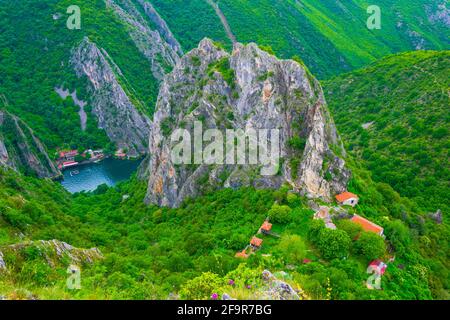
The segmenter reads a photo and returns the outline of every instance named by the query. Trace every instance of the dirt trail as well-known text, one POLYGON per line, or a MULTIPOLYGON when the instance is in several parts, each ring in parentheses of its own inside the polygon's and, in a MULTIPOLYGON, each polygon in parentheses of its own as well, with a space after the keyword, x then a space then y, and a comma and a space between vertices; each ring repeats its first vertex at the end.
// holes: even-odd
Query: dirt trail
POLYGON ((212 0, 206 0, 208 4, 209 4, 213 7, 220 19, 223 25, 227 35, 230 40, 233 44, 237 42, 236 38, 232 32, 227 20, 225 16, 219 7, 217 3, 212 0))

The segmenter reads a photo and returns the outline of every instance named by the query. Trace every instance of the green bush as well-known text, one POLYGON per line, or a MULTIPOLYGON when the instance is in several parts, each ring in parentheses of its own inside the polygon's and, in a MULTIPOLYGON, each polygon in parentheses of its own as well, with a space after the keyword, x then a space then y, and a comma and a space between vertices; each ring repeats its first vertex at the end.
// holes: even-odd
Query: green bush
POLYGON ((182 287, 180 291, 180 298, 190 300, 205 300, 210 299, 211 295, 214 293, 220 294, 222 290, 223 280, 216 274, 209 272, 205 272, 199 276, 190 280, 184 285, 182 287))
POLYGON ((306 256, 307 252, 307 247, 305 243, 301 237, 297 235, 283 235, 280 240, 280 242, 277 247, 277 248, 288 263, 297 264, 301 263, 306 256))
POLYGON ((286 205, 282 205, 274 204, 268 213, 271 220, 272 221, 276 223, 285 224, 291 221, 292 217, 291 218, 291 213, 292 209, 286 205))
POLYGON ((337 258, 343 258, 348 256, 349 254, 351 243, 351 239, 345 231, 341 230, 334 230, 323 227, 319 230, 318 238, 315 243, 315 244, 321 253, 324 258, 329 260, 337 258))
POLYGON ((337 221, 336 222, 335 224, 338 229, 345 231, 352 240, 355 240, 362 231, 362 227, 359 225, 355 223, 350 220, 344 219, 342 219, 337 221))
POLYGON ((378 258, 382 258, 385 253, 386 249, 385 243, 383 238, 375 233, 369 232, 362 232, 359 237, 355 243, 355 251, 369 260, 373 260, 378 258))

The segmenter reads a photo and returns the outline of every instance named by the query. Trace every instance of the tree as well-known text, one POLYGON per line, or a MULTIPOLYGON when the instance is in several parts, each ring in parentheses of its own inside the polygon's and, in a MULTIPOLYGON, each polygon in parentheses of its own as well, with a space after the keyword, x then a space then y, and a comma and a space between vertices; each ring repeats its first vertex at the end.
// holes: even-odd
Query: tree
POLYGON ((362 231, 362 227, 359 225, 355 223, 350 220, 345 219, 341 219, 336 222, 336 227, 341 230, 345 231, 349 236, 352 239, 356 239, 358 236, 362 231))
POLYGON ((312 220, 308 232, 308 238, 311 242, 316 243, 318 242, 320 235, 321 230, 326 227, 325 226, 323 220, 312 220))
POLYGON ((383 256, 386 250, 386 246, 383 238, 375 233, 369 232, 362 232, 359 237, 355 244, 355 248, 357 253, 362 255, 369 260, 373 260, 379 258, 383 256))
POLYGON ((387 238, 394 247, 396 251, 400 254, 404 253, 407 247, 409 247, 411 243, 411 236, 408 227, 403 224, 401 220, 397 220, 390 222, 386 223, 385 229, 385 233, 387 238))
POLYGON ((305 257, 307 252, 307 248, 305 243, 301 237, 297 235, 283 235, 278 246, 278 248, 289 263, 298 263, 302 262, 305 257))
POLYGON ((288 193, 286 197, 286 199, 289 205, 295 205, 299 204, 300 200, 299 196, 297 194, 293 193, 288 193))
POLYGON ((329 259, 342 258, 348 256, 350 248, 351 243, 351 239, 345 231, 341 230, 334 230, 326 228, 322 228, 319 233, 318 238, 316 245, 320 251, 324 258, 329 259))
POLYGON ((292 209, 286 205, 282 205, 274 204, 271 209, 270 209, 268 214, 273 222, 277 222, 281 224, 285 224, 291 221, 291 213, 292 209))

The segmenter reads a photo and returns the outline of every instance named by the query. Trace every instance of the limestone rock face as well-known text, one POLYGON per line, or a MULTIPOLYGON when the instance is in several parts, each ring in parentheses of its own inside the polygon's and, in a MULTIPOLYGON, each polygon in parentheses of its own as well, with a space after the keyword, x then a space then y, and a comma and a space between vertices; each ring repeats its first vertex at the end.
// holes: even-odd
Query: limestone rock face
POLYGON ((161 17, 151 3, 147 0, 137 0, 140 5, 143 9, 148 18, 153 22, 161 36, 171 47, 178 55, 182 55, 183 53, 181 46, 173 34, 165 21, 161 17))
POLYGON ((126 149, 129 156, 135 156, 146 154, 148 150, 147 142, 149 134, 150 122, 149 118, 137 109, 138 107, 133 104, 120 84, 117 78, 123 76, 120 70, 105 50, 99 48, 87 38, 84 38, 78 47, 73 50, 71 59, 71 63, 75 70, 78 77, 86 76, 90 84, 89 90, 91 98, 92 112, 97 118, 99 127, 104 129, 110 140, 116 143, 119 148, 126 149))
POLYGON ((27 173, 34 174, 40 178, 51 178, 59 176, 61 174, 49 157, 46 149, 42 142, 36 137, 31 129, 18 117, 8 112, 0 110, 0 166, 5 166, 15 170, 27 173))
POLYGON ((100 250, 96 247, 88 249, 80 248, 75 247, 67 243, 55 239, 49 240, 27 241, 7 246, 1 247, 0 256, 0 272, 7 270, 7 266, 4 260, 4 254, 12 254, 16 256, 22 255, 27 248, 34 248, 38 250, 41 256, 45 259, 49 266, 54 267, 64 259, 68 259, 72 264, 91 264, 104 258, 100 250))
MULTIPOLYGON (((150 134, 150 157, 148 169, 149 175, 147 202, 165 206, 178 206, 184 198, 198 195, 205 191, 222 187, 237 187, 250 185, 259 188, 278 188, 286 181, 293 189, 313 198, 331 199, 334 194, 345 190, 350 174, 342 157, 344 153, 333 122, 327 108, 320 84, 301 63, 290 60, 280 60, 252 44, 235 44, 231 54, 217 47, 208 39, 203 39, 197 48, 185 55, 170 74, 166 76, 161 86, 150 134), (256 164, 211 164, 199 163, 191 165, 174 164, 171 153, 172 148, 179 141, 171 142, 171 133, 182 127, 192 133, 199 120, 202 124, 203 130, 215 128, 225 133, 226 129, 258 130, 263 129, 270 130, 279 129, 280 166, 273 175, 262 174, 260 161, 256 164)), ((268 135, 265 140, 269 148, 272 144, 268 135)))

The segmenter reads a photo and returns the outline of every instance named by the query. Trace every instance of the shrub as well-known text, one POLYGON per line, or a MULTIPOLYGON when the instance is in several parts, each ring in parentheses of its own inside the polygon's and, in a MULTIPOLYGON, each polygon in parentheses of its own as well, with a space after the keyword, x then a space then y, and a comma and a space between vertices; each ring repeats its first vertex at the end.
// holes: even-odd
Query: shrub
POLYGON ((300 202, 300 198, 294 193, 291 192, 287 194, 286 199, 289 205, 295 205, 299 203, 300 202))
POLYGON ((184 285, 180 291, 180 296, 182 299, 193 300, 204 300, 209 299, 213 293, 218 293, 221 291, 221 287, 223 283, 222 279, 216 274, 210 272, 206 272, 195 278, 189 281, 184 285))
POLYGON ((274 204, 270 210, 269 209, 269 214, 271 221, 282 224, 285 224, 291 221, 292 217, 291 218, 291 213, 292 209, 286 205, 282 205, 274 204))
POLYGON ((378 235, 374 233, 370 232, 362 232, 359 237, 355 244, 356 252, 362 255, 366 258, 370 260, 375 260, 373 259, 381 258, 384 254, 386 250, 384 239, 378 235))
POLYGON ((298 136, 295 136, 288 140, 288 145, 295 150, 299 151, 303 151, 305 149, 306 143, 306 139, 298 136))
POLYGON ((281 239, 279 245, 278 243, 278 248, 282 254, 289 263, 301 263, 306 256, 307 250, 306 244, 300 236, 296 235, 284 235, 281 239))
POLYGON ((275 53, 271 46, 269 45, 259 45, 259 48, 264 51, 270 54, 271 55, 275 55, 275 53))
POLYGON ((308 238, 311 242, 315 243, 318 242, 320 235, 321 230, 325 227, 323 220, 312 220, 308 232, 308 238))
POLYGON ((334 230, 322 227, 319 232, 316 239, 315 244, 325 259, 329 259, 342 258, 348 256, 351 244, 351 239, 345 231, 341 230, 334 230))
POLYGON ((356 239, 361 232, 363 228, 359 225, 355 223, 350 220, 342 219, 344 220, 340 220, 336 221, 336 227, 344 231, 348 234, 351 239, 356 239))
POLYGON ((249 285, 254 287, 260 285, 262 281, 262 270, 258 268, 249 268, 245 263, 241 263, 237 268, 227 274, 225 278, 228 284, 230 284, 230 279, 234 285, 240 287, 244 287, 249 285))

